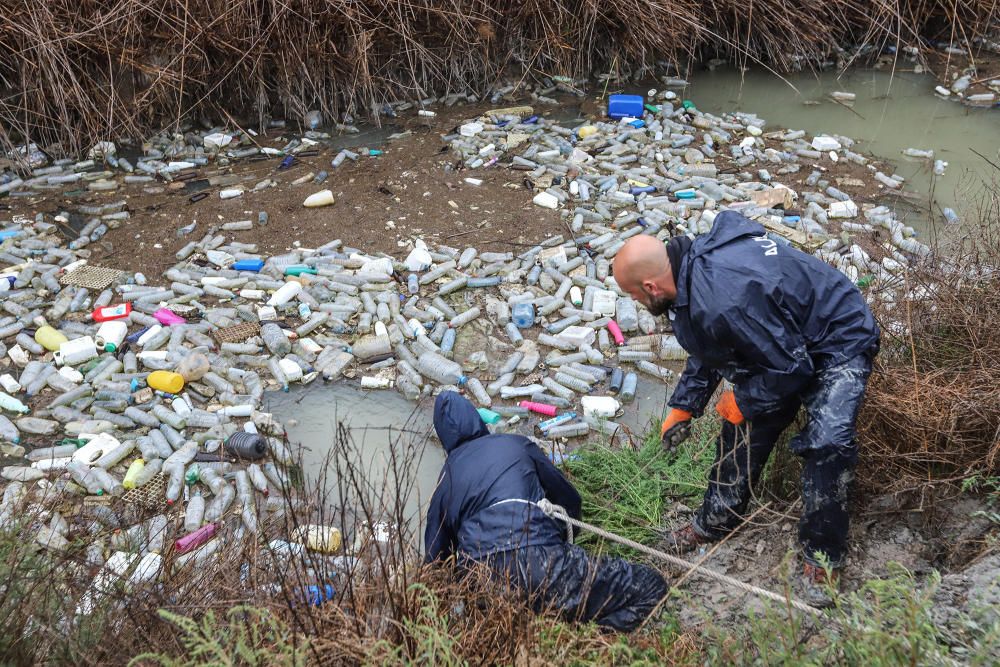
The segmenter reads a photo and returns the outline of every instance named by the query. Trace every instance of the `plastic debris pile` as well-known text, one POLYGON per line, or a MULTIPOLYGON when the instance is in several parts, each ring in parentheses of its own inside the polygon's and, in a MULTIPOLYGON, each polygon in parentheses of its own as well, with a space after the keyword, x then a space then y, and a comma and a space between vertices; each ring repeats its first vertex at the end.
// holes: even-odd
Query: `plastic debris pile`
MULTIPOLYGON (((339 240, 270 257, 228 235, 246 226, 215 227, 177 252, 176 264, 156 277, 88 264, 88 245, 129 214, 123 201, 80 208, 89 219, 77 239, 67 245, 56 235, 69 216, 11 221, 0 229, 0 355, 3 361, 0 427, 4 456, 25 459, 1 470, 8 483, 0 510, 0 523, 13 521, 18 503, 52 495, 104 500, 86 505, 97 523, 69 522, 60 512, 49 513, 34 535, 43 546, 59 550, 91 527, 118 529, 109 544, 95 539, 91 559, 113 578, 141 559, 141 581, 159 577, 164 546, 199 562, 213 558, 227 532, 254 536, 266 515, 287 511, 289 449, 281 438, 283 427, 260 407, 264 392, 297 383, 354 380, 367 389, 393 387, 413 401, 447 387, 465 391, 494 429, 517 429, 531 414, 545 417, 536 427, 552 443, 612 428, 622 403, 634 399, 639 373, 665 383, 674 376, 667 363, 686 357, 674 338, 660 333, 652 315, 619 289, 610 270, 613 257, 630 236, 705 233, 719 210, 736 210, 764 224, 773 243, 793 243, 829 261, 860 284, 896 285, 909 262, 930 252, 886 207, 857 204, 828 181, 825 170, 843 160, 867 166, 886 188, 898 188, 902 180, 876 170, 847 137, 807 136, 801 131, 765 132, 763 119, 739 113, 714 117, 666 92, 649 101, 622 96, 611 104, 618 119, 569 128, 534 115, 530 107, 494 111, 463 124, 445 140, 470 169, 507 167, 524 172, 536 191, 534 202, 566 216, 566 232, 516 254, 416 243, 405 259, 367 253, 339 240), (780 183, 781 176, 810 168, 809 191, 797 192, 780 183), (127 510, 141 507, 156 513, 130 525, 127 510), (851 235, 864 235, 867 251, 851 235), (40 439, 57 445, 28 447, 40 439)), ((215 131, 178 138, 167 150, 151 149, 135 165, 116 159, 126 182, 165 180, 202 164, 257 156, 262 149, 240 147, 248 138, 215 131)), ((48 163, 42 154, 32 173, 2 186, 15 193, 84 182, 94 191, 114 191, 120 174, 99 170, 94 158, 111 165, 114 147, 101 144, 86 163, 48 163)), ((280 547, 335 551, 340 542, 329 527, 315 526, 298 536, 277 536, 280 547)), ((274 155, 312 147, 308 136, 274 155)), ((225 189, 235 182, 220 177, 212 185, 225 189)), ((331 167, 352 156, 341 150, 331 167)))

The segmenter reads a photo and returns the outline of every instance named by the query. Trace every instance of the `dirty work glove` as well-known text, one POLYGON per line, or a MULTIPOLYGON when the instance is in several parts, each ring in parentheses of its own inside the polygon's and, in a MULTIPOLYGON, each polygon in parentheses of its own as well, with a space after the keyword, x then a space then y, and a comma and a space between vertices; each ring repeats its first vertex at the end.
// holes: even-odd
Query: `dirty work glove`
POLYGON ((692 413, 684 410, 673 408, 661 426, 661 440, 664 450, 668 452, 672 451, 688 438, 690 434, 690 422, 692 417, 692 413))
POLYGON ((743 423, 745 419, 736 402, 734 391, 730 390, 723 392, 716 406, 716 411, 726 420, 735 425, 739 425, 743 423))

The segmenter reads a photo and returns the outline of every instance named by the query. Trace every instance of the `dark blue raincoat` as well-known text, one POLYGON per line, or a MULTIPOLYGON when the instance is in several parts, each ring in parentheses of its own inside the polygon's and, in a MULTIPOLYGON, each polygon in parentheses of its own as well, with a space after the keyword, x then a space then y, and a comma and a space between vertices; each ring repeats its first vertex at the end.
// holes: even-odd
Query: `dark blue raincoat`
POLYGON ((427 561, 443 559, 458 552, 475 559, 480 559, 490 554, 530 545, 539 546, 561 544, 565 540, 563 527, 536 507, 518 502, 503 502, 513 499, 536 501, 545 498, 565 508, 572 517, 580 519, 581 497, 533 441, 523 436, 503 434, 491 435, 473 405, 456 392, 443 392, 436 401, 434 413, 435 431, 448 454, 439 483, 428 508, 425 544, 427 561))
POLYGON ((566 541, 564 527, 535 507, 518 501, 547 499, 565 508, 570 516, 580 519, 581 498, 574 488, 534 443, 521 435, 490 435, 474 406, 462 396, 450 391, 439 394, 434 409, 434 427, 448 455, 441 477, 428 509, 425 539, 426 560, 432 561, 456 555, 461 563, 479 562, 489 567, 499 584, 513 585, 525 593, 535 611, 554 610, 568 620, 589 622, 626 632, 635 629, 655 609, 668 590, 663 577, 651 567, 614 558, 589 556, 583 549, 566 541))
POLYGON ((722 377, 734 383, 737 406, 748 420, 777 410, 798 396, 821 369, 831 367, 877 349, 880 332, 860 292, 842 273, 817 258, 766 238, 764 227, 733 211, 719 213, 710 232, 696 239, 682 260, 677 279, 677 295, 669 314, 676 337, 690 357, 669 404, 700 416, 722 377))

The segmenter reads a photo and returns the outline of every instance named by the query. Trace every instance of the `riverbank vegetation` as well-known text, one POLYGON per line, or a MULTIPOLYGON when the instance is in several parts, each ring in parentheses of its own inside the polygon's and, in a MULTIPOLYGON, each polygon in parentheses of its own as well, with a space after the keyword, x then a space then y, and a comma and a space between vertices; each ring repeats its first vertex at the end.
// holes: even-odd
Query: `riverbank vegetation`
POLYGON ((225 122, 230 113, 255 126, 270 117, 300 120, 309 109, 319 109, 330 120, 381 115, 387 103, 452 94, 489 96, 509 74, 513 82, 530 83, 559 75, 567 92, 575 91, 574 78, 607 75, 619 82, 645 79, 670 67, 682 76, 689 64, 721 56, 743 65, 763 65, 779 71, 849 65, 878 57, 884 48, 923 47, 931 40, 972 42, 989 34, 997 7, 992 0, 903 0, 894 3, 793 1, 754 3, 732 0, 592 3, 573 0, 515 2, 479 0, 359 3, 346 0, 304 0, 293 4, 272 0, 233 0, 223 3, 177 0, 150 3, 139 0, 11 0, 0 18, 0 146, 8 147, 27 138, 47 147, 59 143, 66 152, 86 151, 96 141, 141 137, 173 120, 225 122))

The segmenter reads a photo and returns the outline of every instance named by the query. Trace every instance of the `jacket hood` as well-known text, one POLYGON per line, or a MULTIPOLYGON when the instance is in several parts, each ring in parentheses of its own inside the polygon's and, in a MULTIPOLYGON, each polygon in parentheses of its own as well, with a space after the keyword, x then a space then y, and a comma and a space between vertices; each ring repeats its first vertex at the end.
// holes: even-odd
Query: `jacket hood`
POLYGON ((710 232, 698 238, 691 248, 691 256, 697 256, 709 252, 738 238, 745 236, 763 236, 767 230, 760 224, 749 219, 736 211, 723 211, 716 216, 710 232))
POLYGON ((489 435, 488 429, 473 404, 455 391, 445 391, 438 395, 435 403, 434 414, 434 424, 435 430, 445 450, 449 453, 465 442, 470 440, 489 435))

